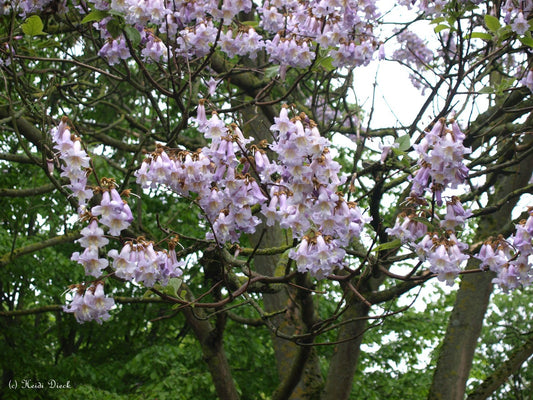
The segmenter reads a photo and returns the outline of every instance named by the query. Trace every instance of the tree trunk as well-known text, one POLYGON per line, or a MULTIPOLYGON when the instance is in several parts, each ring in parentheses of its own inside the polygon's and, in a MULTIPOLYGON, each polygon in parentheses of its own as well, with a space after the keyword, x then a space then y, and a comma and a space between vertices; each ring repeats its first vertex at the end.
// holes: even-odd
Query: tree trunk
MULTIPOLYGON (((323 396, 321 400, 344 400, 349 398, 361 350, 360 347, 363 339, 363 335, 368 322, 364 319, 359 319, 345 325, 339 330, 338 341, 346 341, 336 345, 334 349, 334 354, 331 360, 323 396)), ((344 316, 344 320, 365 317, 368 313, 369 307, 359 301, 354 304, 350 305, 344 316)))
POLYGON ((203 313, 199 310, 195 311, 191 308, 185 308, 183 312, 188 324, 192 329, 201 346, 204 359, 207 364, 210 373, 219 399, 230 400, 238 400, 239 396, 234 383, 230 367, 225 352, 222 341, 222 333, 205 318, 197 318, 194 312, 203 313))
MULTIPOLYGON (((322 378, 316 353, 312 348, 303 350, 295 343, 279 337, 272 333, 272 339, 276 358, 278 373, 281 383, 276 393, 277 398, 302 399, 312 399, 317 397, 322 384, 322 378), (293 383, 297 372, 298 382, 295 387, 293 383), (289 397, 284 397, 287 392, 289 397)), ((290 292, 285 286, 275 293, 265 293, 262 298, 265 311, 270 314, 276 314, 269 320, 276 329, 286 335, 290 335, 303 332, 305 328, 301 313, 302 306, 299 302, 300 297, 296 295, 296 290, 290 292)), ((265 140, 272 141, 270 127, 274 121, 266 114, 272 114, 272 109, 264 112, 263 108, 257 108, 247 107, 241 113, 243 120, 243 133, 247 136, 254 137, 256 141, 265 140)), ((268 227, 263 234, 260 226, 256 234, 252 235, 252 244, 255 246, 261 237, 259 248, 270 248, 290 244, 291 240, 279 226, 268 227)), ((272 277, 280 259, 280 255, 259 255, 254 257, 254 268, 258 273, 272 277)), ((311 303, 307 307, 314 307, 311 303)))

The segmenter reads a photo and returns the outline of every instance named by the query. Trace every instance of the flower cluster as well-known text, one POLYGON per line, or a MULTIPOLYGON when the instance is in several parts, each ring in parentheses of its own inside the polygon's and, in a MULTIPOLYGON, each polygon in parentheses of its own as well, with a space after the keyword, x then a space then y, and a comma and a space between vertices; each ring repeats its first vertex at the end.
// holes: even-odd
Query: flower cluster
POLYGON ((465 252, 469 246, 459 241, 453 231, 447 231, 439 235, 436 233, 429 233, 424 236, 421 241, 414 246, 415 250, 421 261, 428 261, 430 265, 430 271, 435 274, 440 281, 445 281, 451 287, 454 283, 455 279, 461 270, 462 264, 470 258, 465 252))
POLYGON ((455 279, 461 270, 461 266, 470 257, 464 253, 469 247, 457 238, 457 229, 464 226, 466 219, 472 216, 472 211, 464 209, 459 197, 453 196, 446 203, 446 211, 440 216, 433 210, 428 210, 425 195, 426 191, 430 191, 434 197, 437 206, 443 206, 443 193, 446 188, 457 188, 459 184, 463 183, 468 173, 468 169, 463 162, 463 156, 471 151, 462 145, 465 136, 455 121, 452 122, 452 128, 448 130, 445 119, 441 119, 436 123, 431 131, 426 133, 419 143, 412 146, 419 155, 419 168, 412 182, 411 195, 407 202, 408 211, 401 213, 396 220, 395 226, 386 230, 389 235, 401 239, 402 244, 408 245, 418 254, 420 261, 427 261, 430 265, 430 271, 437 275, 439 280, 444 281, 449 285, 453 285, 455 279))
POLYGON ((428 228, 426 224, 421 221, 426 220, 425 211, 421 212, 417 215, 414 211, 400 213, 396 219, 395 225, 391 228, 387 228, 386 232, 390 235, 400 239, 402 244, 409 243, 413 243, 427 234, 428 228))
POLYGON ((326 236, 312 231, 311 236, 305 235, 296 249, 291 250, 289 256, 296 261, 297 268, 301 272, 305 272, 309 271, 312 275, 320 279, 331 273, 333 266, 337 265, 342 266, 342 261, 345 255, 345 251, 341 249, 335 241, 330 236, 326 236))
POLYGON ((109 38, 99 51, 99 55, 107 59, 109 65, 113 65, 118 64, 122 60, 128 60, 131 56, 130 52, 128 48, 124 37, 121 36, 115 39, 109 38))
POLYGON ((478 254, 473 256, 481 260, 480 267, 488 269, 496 273, 497 277, 493 279, 493 282, 500 285, 504 290, 515 289, 522 286, 530 285, 533 280, 533 271, 530 260, 533 253, 533 208, 530 207, 528 220, 522 220, 517 224, 515 233, 510 238, 508 242, 501 237, 487 240, 481 247, 478 254))
MULTIPOLYGON (((266 48, 270 61, 285 67, 308 67, 314 61, 317 44, 328 51, 335 65, 352 66, 365 65, 371 60, 379 45, 372 27, 379 16, 374 0, 347 0, 265 1, 257 9, 260 16, 260 24, 269 40, 259 35, 254 28, 236 22, 236 16, 241 12, 250 12, 253 2, 246 0, 217 2, 212 0, 182 1, 167 2, 160 0, 125 0, 117 1, 93 0, 94 7, 114 15, 122 15, 126 23, 139 30, 141 35, 141 54, 146 60, 165 61, 169 58, 165 54, 193 58, 206 56, 216 45, 229 57, 237 55, 255 58, 258 51, 266 48)), ((114 37, 107 31, 107 23, 112 17, 107 17, 95 25, 107 41, 99 54, 113 64, 130 56, 123 36, 114 37)))
POLYGON ((305 39, 300 40, 296 37, 282 37, 278 34, 276 34, 273 39, 266 42, 266 49, 271 60, 281 65, 288 65, 294 67, 306 67, 311 64, 315 57, 315 53, 311 51, 310 46, 309 47, 310 41, 305 39))
POLYGON ((147 241, 141 238, 136 243, 130 242, 126 243, 122 248, 120 252, 114 249, 108 252, 108 256, 113 259, 113 267, 115 270, 115 275, 119 278, 140 283, 147 287, 152 287, 157 282, 165 286, 170 278, 180 277, 182 273, 181 267, 184 265, 184 261, 178 261, 175 250, 176 240, 170 242, 170 251, 155 250, 153 246, 153 242, 147 241))
POLYGON ((331 272, 335 266, 340 266, 345 254, 343 247, 349 244, 351 238, 359 237, 364 224, 369 222, 370 218, 363 216, 361 211, 355 203, 345 201, 337 189, 346 180, 339 177, 340 165, 332 159, 328 148, 329 142, 319 134, 316 124, 303 114, 290 120, 287 108, 283 108, 271 128, 275 136, 275 143, 269 147, 278 155, 280 179, 271 186, 269 203, 262 206, 262 212, 267 218, 267 224, 272 224, 276 221, 284 228, 290 228, 294 237, 302 240, 296 249, 290 252, 289 256, 295 260, 298 268, 302 272, 308 271, 315 276, 322 277, 331 272))
MULTIPOLYGON (((13 9, 17 12, 24 17, 33 13, 39 12, 49 6, 52 2, 52 0, 19 0, 10 2, 6 1, 2 1, 0 5, 0 15, 9 13, 13 9)), ((64 11, 66 7, 66 1, 64 0, 62 1, 57 1, 57 7, 59 12, 64 11)))
POLYGON ((73 313, 76 319, 80 323, 82 323, 94 320, 100 324, 110 318, 109 311, 115 304, 114 299, 105 295, 103 282, 98 281, 88 288, 86 288, 82 285, 74 285, 72 289, 74 297, 70 303, 63 307, 64 312, 73 313))
POLYGON ((530 31, 530 27, 529 23, 527 19, 524 15, 528 15, 533 9, 533 2, 529 1, 522 1, 518 2, 511 0, 507 0, 503 6, 504 17, 504 21, 506 24, 510 24, 512 30, 519 35, 523 35, 529 31, 530 31))
POLYGON ((128 228, 133 220, 133 216, 130 207, 122 198, 115 187, 114 181, 110 180, 103 182, 107 184, 108 188, 103 190, 102 197, 99 206, 94 206, 91 210, 91 216, 100 217, 99 222, 109 228, 109 234, 115 236, 119 236, 122 230, 128 228))
POLYGON ((281 227, 290 229, 294 237, 303 241, 289 256, 296 260, 299 271, 309 271, 317 277, 326 275, 345 257, 343 247, 348 245, 351 238, 358 237, 364 224, 369 220, 354 203, 345 201, 336 189, 345 181, 339 177, 340 165, 332 159, 328 146, 329 142, 321 136, 315 123, 303 114, 291 119, 287 108, 283 108, 271 128, 276 141, 269 147, 278 157, 276 162, 270 160, 263 145, 251 145, 235 124, 226 125, 215 113, 210 119, 206 119, 204 103, 200 102, 196 119, 199 129, 211 144, 195 152, 181 151, 160 147, 146 159, 136 173, 137 182, 146 188, 164 185, 180 195, 188 198, 193 197, 209 222, 211 229, 207 235, 207 239, 215 239, 220 246, 228 241, 236 242, 242 233, 253 233, 260 220, 251 210, 258 205, 269 226, 279 222, 281 227))
POLYGON ((464 156, 472 151, 468 148, 465 148, 462 143, 465 136, 461 131, 457 123, 453 120, 451 129, 447 128, 445 119, 441 118, 433 127, 431 131, 427 132, 418 144, 412 146, 419 155, 418 164, 420 168, 417 171, 414 178, 411 193, 411 197, 419 197, 423 196, 425 191, 429 189, 434 195, 439 206, 442 206, 442 191, 447 187, 456 188, 459 184, 463 183, 468 174, 468 168, 464 165, 463 160, 464 156))
MULTIPOLYGON (((197 198, 196 202, 203 211, 212 228, 207 238, 214 239, 220 244, 237 241, 241 233, 252 233, 260 222, 259 218, 252 214, 252 207, 265 201, 266 197, 256 180, 250 173, 250 162, 245 158, 241 161, 242 150, 247 142, 237 126, 232 125, 227 128, 215 113, 211 118, 200 123, 200 129, 211 142, 209 147, 205 147, 196 152, 176 151, 160 147, 147 158, 135 175, 139 184, 146 188, 164 185, 187 199, 193 192, 197 198)), ((270 164, 265 156, 262 163, 270 164)), ((200 110, 199 115, 206 114, 200 110)))
MULTIPOLYGON (((157 282, 165 286, 169 279, 183 275, 180 268, 184 263, 177 260, 175 249, 178 240, 173 239, 169 243, 169 251, 154 249, 153 243, 140 239, 135 243, 127 242, 120 251, 112 249, 107 252, 107 258, 100 255, 105 254, 104 247, 110 242, 100 225, 107 228, 108 235, 118 237, 134 221, 130 207, 117 190, 114 179, 102 178, 100 182, 101 186, 91 190, 87 185, 90 158, 82 147, 80 139, 71 134, 65 118, 51 132, 55 148, 64 165, 61 175, 71 180, 67 186, 78 200, 80 205, 79 213, 83 220, 88 220, 90 224, 81 230, 81 238, 76 241, 84 248, 83 252, 73 252, 71 259, 84 266, 86 275, 101 278, 103 270, 109 267, 108 257, 112 259, 116 277, 143 284, 149 288, 157 282), (95 192, 100 195, 100 202, 91 208, 88 207, 88 202, 93 196, 95 192)), ((97 281, 87 289, 82 285, 75 286, 73 299, 64 311, 74 313, 79 322, 94 320, 100 323, 109 318, 108 310, 114 305, 114 300, 104 295, 102 281, 97 281)))
POLYGON ((96 219, 93 219, 88 226, 81 230, 81 239, 76 241, 86 250, 82 253, 77 252, 73 253, 71 259, 79 263, 84 266, 86 275, 93 276, 97 278, 101 276, 101 271, 109 265, 108 260, 99 257, 99 252, 100 248, 108 244, 109 240, 104 237, 104 231, 99 227, 96 219))
MULTIPOLYGON (((393 52, 393 59, 405 63, 415 70, 422 71, 426 69, 434 59, 434 54, 427 46, 425 42, 417 35, 415 33, 408 30, 403 30, 397 35, 397 40, 401 46, 400 48, 393 52)), ((414 86, 420 89, 426 86, 425 85, 418 76, 411 74, 410 78, 414 86)))
POLYGON ((221 49, 230 59, 236 55, 243 56, 248 55, 251 59, 255 59, 258 53, 265 45, 261 36, 251 27, 247 26, 243 26, 238 29, 235 36, 232 29, 228 29, 225 33, 221 34, 220 41, 220 45, 221 49))
POLYGON ((78 198, 81 214, 85 208, 84 207, 93 196, 93 192, 87 185, 87 181, 88 169, 90 165, 90 158, 86 152, 82 147, 80 139, 71 133, 70 129, 67 123, 67 119, 63 118, 58 126, 52 129, 50 133, 54 142, 54 147, 58 152, 58 157, 63 161, 64 165, 61 176, 68 178, 70 182, 66 187, 72 191, 74 197, 78 198))
POLYGON ((108 228, 108 234, 115 236, 119 236, 122 230, 128 227, 133 219, 132 213, 130 208, 117 191, 113 180, 105 179, 102 182, 108 187, 104 189, 99 189, 103 192, 100 204, 87 211, 82 214, 83 218, 87 218, 91 221, 88 226, 81 230, 81 237, 77 242, 86 249, 81 254, 78 252, 73 253, 71 259, 84 266, 86 275, 93 276, 97 278, 101 276, 102 272, 109 264, 108 260, 104 258, 100 258, 100 251, 109 241, 104 235, 104 230, 97 225, 100 223, 108 228))

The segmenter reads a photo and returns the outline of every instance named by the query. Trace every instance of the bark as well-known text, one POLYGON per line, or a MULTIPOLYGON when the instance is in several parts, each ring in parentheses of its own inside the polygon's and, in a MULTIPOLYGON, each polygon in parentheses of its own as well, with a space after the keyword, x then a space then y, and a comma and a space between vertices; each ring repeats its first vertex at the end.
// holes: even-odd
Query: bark
MULTIPOLYGON (((276 399, 310 399, 317 397, 322 385, 322 378, 317 356, 314 349, 308 347, 303 349, 295 343, 279 337, 273 332, 272 339, 279 377, 281 382, 275 393, 276 399)), ((302 297, 298 295, 296 290, 289 291, 285 286, 275 293, 264 293, 263 298, 263 305, 266 312, 275 315, 269 320, 276 330, 286 335, 291 335, 301 333, 306 329, 302 314, 302 297)), ((250 107, 242 109, 241 114, 244 122, 242 128, 244 135, 254 137, 256 142, 263 140, 272 141, 270 127, 273 123, 273 110, 271 106, 261 107, 250 107)), ((277 226, 268 227, 263 234, 260 226, 252 239, 252 243, 254 247, 260 238, 259 248, 271 248, 291 244, 291 240, 283 230, 277 226)), ((273 277, 276 267, 280 261, 280 256, 274 255, 255 255, 254 260, 254 268, 258 273, 273 277)), ((314 308, 312 302, 306 304, 309 313, 313 314, 314 308)))
MULTIPOLYGON (((292 357, 290 369, 285 373, 282 381, 272 396, 272 400, 283 400, 293 398, 303 399, 314 398, 318 396, 319 383, 321 382, 320 372, 318 369, 318 360, 314 357, 315 351, 312 346, 313 338, 309 337, 298 346, 297 345, 294 357, 292 357)), ((310 291, 303 289, 299 289, 294 294, 294 298, 299 307, 299 320, 303 326, 303 332, 309 332, 316 321, 316 314, 312 296, 310 291)), ((308 274, 299 274, 296 279, 297 286, 307 288, 312 288, 308 274)))
MULTIPOLYGON (((445 337, 440 353, 428 398, 445 400, 463 399, 467 380, 470 370, 475 350, 492 289, 492 283, 493 273, 488 272, 484 274, 473 274, 464 276, 461 282, 456 301, 449 322, 445 337)), ((471 262, 467 268, 477 268, 476 262, 471 262)))
POLYGON ((473 391, 468 395, 467 400, 483 400, 487 398, 504 383, 511 375, 517 371, 520 367, 533 353, 533 335, 530 334, 524 344, 514 351, 507 361, 502 364, 473 391))
MULTIPOLYGON (((347 308, 343 315, 343 321, 347 322, 339 328, 339 332, 337 338, 338 343, 335 347, 330 363, 325 387, 322 394, 321 400, 342 400, 349 399, 353 384, 354 377, 358 364, 363 339, 368 323, 367 317, 370 310, 370 303, 367 299, 383 293, 383 298, 376 297, 371 300, 373 305, 385 300, 386 296, 385 292, 377 292, 378 288, 385 279, 384 275, 376 274, 376 276, 370 276, 353 285, 361 294, 365 301, 362 300, 361 297, 354 294, 351 288, 345 287, 344 289, 348 304, 347 308)), ((394 297, 397 292, 395 291, 391 297, 394 297)))
POLYGON ((0 197, 25 197, 36 196, 54 191, 57 187, 52 183, 50 184, 43 185, 39 187, 20 189, 14 189, 0 188, 0 197))
POLYGON ((186 308, 182 311, 188 323, 201 346, 204 359, 207 365, 215 387, 218 398, 226 400, 238 400, 239 396, 232 377, 231 369, 226 356, 222 341, 222 333, 206 319, 196 316, 195 312, 202 312, 201 310, 195 311, 191 308, 186 308))
MULTIPOLYGON (((360 347, 363 339, 363 334, 367 326, 367 322, 364 318, 345 325, 339 330, 338 341, 346 341, 335 346, 334 350, 334 354, 331 360, 323 396, 322 400, 340 400, 349 398, 357 365, 361 351, 360 347)), ((344 320, 349 319, 363 317, 368 314, 369 307, 360 302, 356 302, 355 304, 351 305, 345 314, 344 320)))
POLYGON ((15 259, 24 255, 32 253, 43 249, 48 247, 55 246, 59 244, 72 242, 80 237, 80 233, 76 231, 77 232, 71 232, 64 235, 58 236, 35 243, 29 244, 23 247, 16 249, 9 253, 0 256, 0 267, 3 267, 8 264, 15 259))
MULTIPOLYGON (((21 135, 25 137, 28 141, 32 143, 41 151, 46 143, 46 138, 39 129, 36 128, 32 123, 18 115, 8 121, 9 123, 14 129, 19 131, 21 135)), ((11 117, 9 108, 6 106, 0 106, 0 119, 6 119, 11 117)), ((47 156, 52 156, 51 152, 47 151, 47 156)))
MULTIPOLYGON (((488 272, 481 274, 469 274, 463 275, 454 306, 440 352, 428 398, 443 400, 458 400, 464 398, 467 380, 469 375, 477 343, 491 294, 493 273, 488 272)), ((513 168, 511 175, 507 169, 505 176, 503 173, 498 174, 494 195, 489 198, 489 205, 496 203, 504 196, 526 185, 531 176, 533 169, 533 157, 530 155, 513 168)), ((510 199, 493 214, 484 216, 480 219, 475 242, 486 239, 491 235, 495 235, 501 232, 502 227, 511 219, 511 213, 518 200, 518 196, 510 199)), ((467 269, 478 268, 478 263, 472 258, 468 264, 467 269)), ((511 158, 515 153, 511 150, 506 157, 511 158)), ((527 143, 533 144, 530 138, 527 143)))

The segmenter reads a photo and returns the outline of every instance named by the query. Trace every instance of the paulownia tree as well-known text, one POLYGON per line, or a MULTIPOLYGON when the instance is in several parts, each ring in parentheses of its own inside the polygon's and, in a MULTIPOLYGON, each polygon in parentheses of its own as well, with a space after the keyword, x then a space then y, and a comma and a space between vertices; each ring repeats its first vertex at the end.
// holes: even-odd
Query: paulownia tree
MULTIPOLYGON (((463 399, 468 387, 470 399, 487 398, 514 376, 533 351, 531 329, 520 326, 520 339, 499 349, 505 354, 483 374, 472 375, 472 366, 494 285, 509 296, 531 284, 533 213, 526 196, 533 189, 532 98, 530 1, 403 1, 396 3, 347 0, 296 1, 24 0, 0 2, 1 132, 2 197, 1 312, 6 349, 14 350, 16 328, 22 319, 51 312, 60 328, 71 312, 78 322, 93 325, 137 304, 158 304, 159 315, 151 323, 183 317, 185 330, 195 338, 219 399, 237 399, 244 391, 236 381, 225 347, 235 324, 270 331, 273 361, 264 369, 277 368, 279 382, 262 393, 274 399, 357 399, 363 340, 388 319, 408 317, 412 303, 400 301, 436 281, 458 291, 424 396, 433 399, 463 399), (405 71, 425 100, 411 121, 400 120, 393 126, 382 126, 374 101, 363 105, 355 71, 371 63, 393 64, 398 71, 405 71)), ((76 330, 60 335, 65 355, 76 352, 76 330)), ((8 362, 3 364, 3 390, 16 378, 8 362)), ((376 80, 377 87, 394 91, 399 75, 387 81, 376 80)))

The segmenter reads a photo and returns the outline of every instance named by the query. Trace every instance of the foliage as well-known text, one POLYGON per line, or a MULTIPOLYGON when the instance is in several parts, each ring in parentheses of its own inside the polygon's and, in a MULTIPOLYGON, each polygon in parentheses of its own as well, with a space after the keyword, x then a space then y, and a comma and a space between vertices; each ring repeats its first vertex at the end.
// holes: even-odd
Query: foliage
POLYGON ((533 226, 531 203, 533 158, 531 137, 533 76, 531 61, 533 6, 531 2, 462 1, 300 1, 24 0, 0 2, 0 303, 2 398, 234 399, 451 398, 525 398, 533 371, 525 361, 501 374, 498 369, 519 354, 526 361, 532 353, 529 309, 533 226), (380 105, 379 92, 398 91, 402 73, 421 94, 404 99, 406 110, 388 110, 380 105), (377 74, 372 94, 363 94, 358 74, 367 66, 394 67, 392 82, 377 74), (12 389, 25 381, 67 383, 67 388, 12 389))

